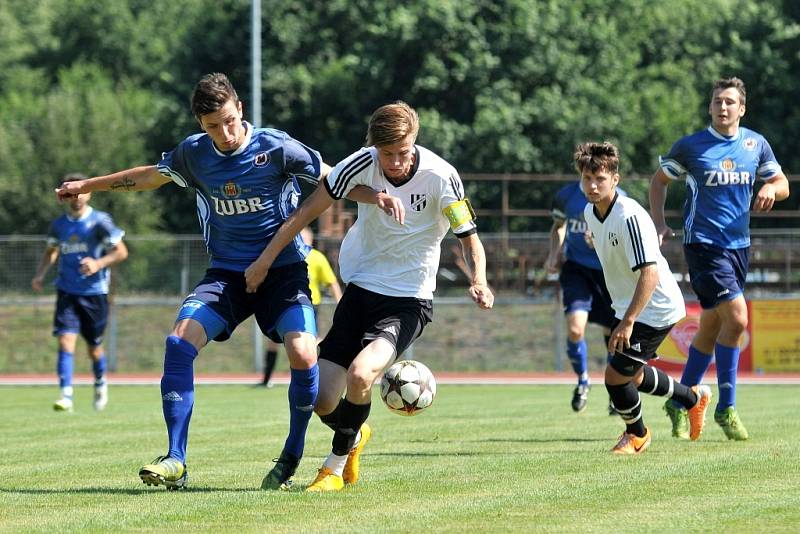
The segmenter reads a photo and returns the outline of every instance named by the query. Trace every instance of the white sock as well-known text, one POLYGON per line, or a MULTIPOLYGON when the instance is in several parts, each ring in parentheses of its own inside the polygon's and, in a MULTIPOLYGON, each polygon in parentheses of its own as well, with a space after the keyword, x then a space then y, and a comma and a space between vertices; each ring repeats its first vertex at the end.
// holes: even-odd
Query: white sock
POLYGON ((71 399, 73 395, 73 386, 67 386, 61 388, 61 393, 62 397, 71 399))
POLYGON ((343 455, 341 456, 331 453, 326 459, 323 466, 331 470, 334 474, 338 476, 342 476, 343 472, 348 456, 349 455, 343 455))

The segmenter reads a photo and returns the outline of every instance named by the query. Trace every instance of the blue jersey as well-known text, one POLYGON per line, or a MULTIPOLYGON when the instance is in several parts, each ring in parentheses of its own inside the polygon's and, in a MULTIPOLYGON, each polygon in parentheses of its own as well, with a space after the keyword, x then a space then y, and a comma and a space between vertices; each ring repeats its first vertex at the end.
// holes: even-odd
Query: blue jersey
MULTIPOLYGON (((584 209, 588 202, 581 188, 580 182, 576 181, 561 188, 557 193, 552 204, 551 214, 554 219, 566 222, 566 231, 564 245, 566 259, 588 268, 598 270, 602 269, 600 262, 594 249, 587 244, 585 235, 588 229, 584 217, 584 209)), ((625 192, 618 188, 620 195, 625 196, 625 192)))
MULTIPOLYGON (((206 245, 210 255, 212 268, 221 268, 242 272, 261 254, 279 227, 297 207, 301 195, 297 178, 317 182, 320 174, 321 158, 318 153, 279 130, 264 128, 255 129, 245 122, 246 134, 243 144, 232 153, 224 153, 218 150, 206 133, 191 136, 183 141, 172 151, 164 154, 158 165, 159 171, 182 187, 193 187, 196 191, 197 211, 206 245)), ((276 267, 305 260, 309 248, 298 235, 278 256, 272 265, 276 267)))
POLYGON ((683 137, 675 143, 668 154, 660 158, 660 167, 670 178, 677 179, 685 177, 687 186, 687 195, 684 208, 684 243, 702 243, 728 249, 750 247, 749 225, 750 207, 756 177, 767 180, 782 172, 769 144, 763 136, 741 126, 735 136, 726 137, 710 127, 705 130, 683 137))
POLYGON ((107 294, 109 290, 110 270, 105 268, 90 276, 83 275, 80 271, 81 260, 87 257, 97 259, 105 255, 107 249, 112 248, 121 240, 125 233, 115 225, 110 214, 88 207, 83 215, 76 219, 65 214, 53 221, 48 232, 47 243, 49 247, 57 247, 59 251, 58 273, 55 282, 56 287, 67 293, 84 296, 107 294))

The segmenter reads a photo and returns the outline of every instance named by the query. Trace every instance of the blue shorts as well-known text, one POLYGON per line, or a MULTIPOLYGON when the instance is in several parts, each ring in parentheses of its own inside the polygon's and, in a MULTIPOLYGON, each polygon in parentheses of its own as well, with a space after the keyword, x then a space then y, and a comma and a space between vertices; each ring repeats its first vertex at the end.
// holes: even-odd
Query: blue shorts
POLYGON ((588 312, 588 321, 609 328, 610 328, 615 318, 615 313, 611 305, 611 298, 606 287, 602 271, 585 267, 575 262, 567 260, 561 268, 559 279, 562 290, 562 298, 565 315, 579 310, 588 312))
POLYGON ((685 257, 687 262, 691 285, 698 298, 703 309, 713 309, 720 303, 732 300, 743 293, 749 264, 749 248, 735 249, 727 249, 705 244, 686 244, 684 248, 685 257))
POLYGON ((106 294, 85 296, 70 294, 58 289, 54 320, 53 335, 58 336, 71 333, 80 334, 85 340, 89 346, 94 347, 98 346, 102 343, 104 331, 106 327, 108 314, 108 300, 106 294))
POLYGON ((306 263, 302 261, 269 270, 266 278, 255 293, 247 293, 244 273, 220 268, 210 268, 191 294, 184 300, 176 321, 191 318, 202 324, 209 340, 223 341, 228 339, 239 324, 253 314, 263 334, 273 341, 281 343, 284 334, 289 331, 306 332, 316 336, 316 326, 310 295, 306 263))

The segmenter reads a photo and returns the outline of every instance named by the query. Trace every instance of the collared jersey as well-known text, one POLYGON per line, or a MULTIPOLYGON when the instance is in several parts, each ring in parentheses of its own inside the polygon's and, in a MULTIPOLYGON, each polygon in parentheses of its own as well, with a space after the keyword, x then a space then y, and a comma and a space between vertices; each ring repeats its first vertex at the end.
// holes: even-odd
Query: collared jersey
POLYGON ((761 134, 740 126, 735 136, 727 137, 709 127, 704 130, 682 138, 677 141, 666 156, 660 157, 660 168, 672 179, 685 178, 687 193, 684 208, 684 243, 703 243, 729 249, 750 247, 749 225, 751 201, 756 178, 768 180, 779 174, 781 169, 768 142, 761 134))
POLYGON ((97 259, 105 255, 106 251, 120 242, 125 232, 115 225, 111 216, 107 213, 88 207, 82 216, 74 218, 67 214, 60 216, 51 223, 47 238, 47 246, 59 248, 58 273, 55 282, 56 287, 67 293, 84 296, 107 294, 109 290, 110 270, 105 267, 89 277, 80 273, 81 259, 88 257, 97 259))
POLYGON ((322 299, 322 289, 332 285, 337 281, 336 276, 329 262, 324 254, 315 248, 311 248, 306 258, 308 266, 309 287, 311 292, 311 300, 313 305, 316 306, 320 304, 322 299))
MULTIPOLYGON (((297 207, 300 196, 298 179, 319 182, 321 159, 320 154, 279 130, 253 127, 245 122, 246 136, 241 146, 230 154, 218 150, 210 137, 204 133, 190 136, 171 151, 164 154, 157 169, 182 187, 192 187, 196 190, 197 213, 207 248, 211 257, 211 267, 222 268, 243 272, 262 252, 280 226, 297 207)), ((276 267, 304 260, 309 248, 298 235, 278 256, 272 265, 276 267)))
MULTIPOLYGON (((566 185, 559 190, 553 200, 551 211, 551 215, 555 220, 564 221, 566 228, 564 243, 564 251, 566 259, 591 269, 600 270, 601 266, 595 250, 587 244, 585 234, 587 227, 584 217, 584 209, 588 202, 581 188, 580 180, 566 185)), ((627 195, 624 191, 618 188, 617 192, 622 195, 627 195)))
MULTIPOLYGON (((440 257, 440 244, 451 225, 442 212, 444 208, 464 198, 463 184, 456 170, 447 162, 426 148, 415 145, 416 161, 408 179, 399 185, 394 185, 383 175, 375 147, 362 148, 338 164, 328 176, 325 185, 330 195, 337 199, 344 197, 357 185, 365 185, 401 199, 405 208, 405 223, 401 225, 373 204, 358 203, 358 218, 347 233, 341 246, 339 255, 340 275, 344 281, 383 295, 432 299, 440 257)), ((457 236, 464 237, 476 231, 475 221, 471 220, 454 230, 457 236)))
POLYGON ((640 275, 637 271, 644 266, 655 264, 658 270, 659 281, 650 300, 636 320, 654 328, 663 328, 676 323, 685 316, 685 306, 681 292, 666 260, 661 253, 654 224, 648 213, 633 199, 617 195, 612 203, 606 216, 601 218, 592 204, 587 204, 584 213, 604 275, 616 317, 621 320, 630 305, 640 275))

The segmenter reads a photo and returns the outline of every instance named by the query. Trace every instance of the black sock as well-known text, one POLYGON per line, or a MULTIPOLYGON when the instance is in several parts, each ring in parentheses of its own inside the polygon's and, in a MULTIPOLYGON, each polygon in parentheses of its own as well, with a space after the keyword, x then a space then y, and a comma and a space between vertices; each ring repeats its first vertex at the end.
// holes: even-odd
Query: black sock
POLYGON ((616 410, 626 424, 626 432, 641 437, 645 436, 646 430, 642 419, 641 408, 641 403, 638 391, 631 381, 622 385, 612 385, 606 384, 606 388, 613 403, 616 410))
POLYGON ((277 356, 277 351, 272 350, 268 350, 265 354, 265 358, 264 375, 263 382, 264 384, 268 383, 271 378, 272 373, 276 364, 277 356))
POLYGON ((344 400, 345 399, 341 399, 339 403, 333 411, 328 414, 324 415, 319 415, 320 421, 330 428, 335 431, 338 429, 339 425, 340 409, 344 400))
POLYGON ((674 399, 688 408, 694 407, 698 399, 697 396, 691 388, 676 381, 671 377, 659 369, 645 365, 642 369, 643 373, 643 379, 638 388, 640 392, 674 399))
POLYGON ((366 421, 369 415, 371 404, 359 405, 352 403, 345 398, 340 403, 337 410, 339 413, 339 422, 332 441, 332 453, 340 456, 348 454, 354 445, 356 436, 358 433, 362 424, 366 421))

